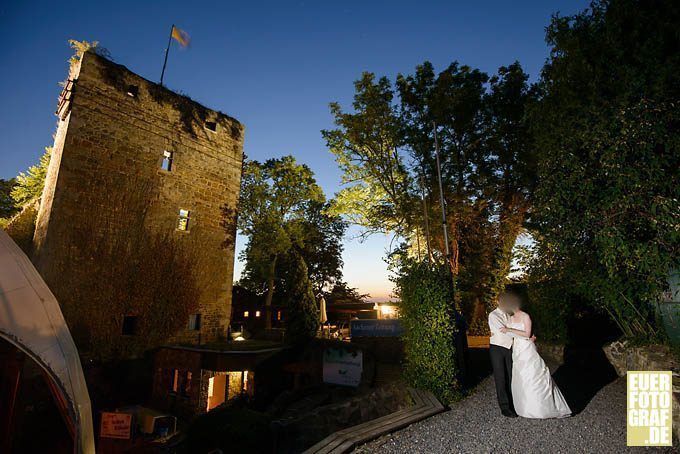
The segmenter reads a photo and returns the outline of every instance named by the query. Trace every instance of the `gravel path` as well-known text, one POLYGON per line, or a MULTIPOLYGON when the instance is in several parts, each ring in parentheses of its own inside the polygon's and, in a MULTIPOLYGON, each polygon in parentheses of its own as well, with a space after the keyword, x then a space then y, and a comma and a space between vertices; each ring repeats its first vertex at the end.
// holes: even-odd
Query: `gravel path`
MULTIPOLYGON (((584 408, 574 416, 565 419, 535 420, 520 418, 506 418, 501 416, 496 402, 493 378, 488 376, 482 381, 473 395, 452 405, 451 410, 414 424, 400 431, 382 437, 356 449, 355 453, 543 453, 591 453, 652 452, 678 452, 673 448, 626 448, 626 383, 624 378, 620 378, 593 392, 593 397, 583 404, 584 408)), ((575 382, 585 383, 589 375, 572 376, 575 382)))

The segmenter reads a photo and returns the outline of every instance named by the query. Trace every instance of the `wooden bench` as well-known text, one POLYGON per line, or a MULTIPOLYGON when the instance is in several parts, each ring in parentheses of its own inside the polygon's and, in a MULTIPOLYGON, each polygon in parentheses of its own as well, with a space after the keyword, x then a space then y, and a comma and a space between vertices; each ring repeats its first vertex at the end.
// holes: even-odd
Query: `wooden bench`
POLYGON ((433 415, 444 411, 444 407, 431 392, 408 388, 414 404, 409 407, 370 421, 335 432, 306 450, 303 454, 340 454, 348 452, 358 445, 367 442, 387 433, 395 431, 433 415))

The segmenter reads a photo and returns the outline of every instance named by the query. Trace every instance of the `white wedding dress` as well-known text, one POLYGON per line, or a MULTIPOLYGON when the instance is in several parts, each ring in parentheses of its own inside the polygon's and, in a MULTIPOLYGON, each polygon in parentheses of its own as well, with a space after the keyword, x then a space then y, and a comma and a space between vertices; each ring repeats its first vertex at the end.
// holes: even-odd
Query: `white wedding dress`
MULTIPOLYGON (((571 411, 561 392, 553 380, 550 371, 538 353, 534 342, 522 337, 514 336, 514 341, 512 349, 512 361, 513 359, 511 390, 515 410, 518 415, 527 418, 536 418, 540 419, 565 417, 570 415, 571 411)), ((510 323, 509 327, 521 330, 525 329, 523 323, 510 323)))

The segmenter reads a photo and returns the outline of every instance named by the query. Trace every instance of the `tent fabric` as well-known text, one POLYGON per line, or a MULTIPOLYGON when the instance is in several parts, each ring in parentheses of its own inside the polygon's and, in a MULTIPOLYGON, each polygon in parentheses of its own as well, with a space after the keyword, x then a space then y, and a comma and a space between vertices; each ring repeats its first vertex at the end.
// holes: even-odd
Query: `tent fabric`
POLYGON ((5 232, 0 229, 0 336, 14 345, 38 363, 52 380, 68 407, 71 423, 76 430, 75 445, 77 453, 95 453, 91 404, 77 349, 64 319, 58 302, 28 258, 5 232))

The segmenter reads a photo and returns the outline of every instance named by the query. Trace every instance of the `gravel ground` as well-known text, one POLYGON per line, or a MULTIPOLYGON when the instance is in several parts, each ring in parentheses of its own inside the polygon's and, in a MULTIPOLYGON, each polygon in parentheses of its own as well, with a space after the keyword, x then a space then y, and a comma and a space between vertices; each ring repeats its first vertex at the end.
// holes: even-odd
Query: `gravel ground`
MULTIPOLYGON (((556 453, 588 453, 655 452, 679 452, 674 448, 626 448, 626 383, 624 378, 619 378, 600 389, 577 415, 565 419, 535 420, 520 418, 504 418, 497 407, 493 377, 488 377, 482 381, 473 395, 452 405, 451 410, 429 418, 392 434, 387 435, 357 448, 354 453, 556 453)), ((588 375, 580 377, 581 384, 588 375)))

